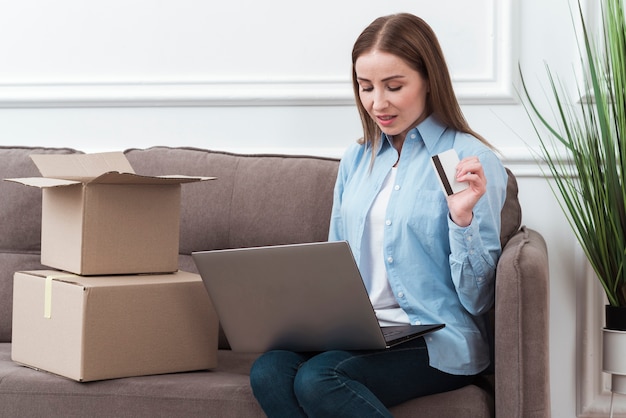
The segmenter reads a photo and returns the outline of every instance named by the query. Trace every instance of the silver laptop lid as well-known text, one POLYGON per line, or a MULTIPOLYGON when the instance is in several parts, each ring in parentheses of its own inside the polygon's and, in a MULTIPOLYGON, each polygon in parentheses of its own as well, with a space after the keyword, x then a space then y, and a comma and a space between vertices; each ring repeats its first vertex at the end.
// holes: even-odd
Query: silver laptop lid
POLYGON ((197 252, 192 255, 215 307, 227 338, 233 350, 247 352, 263 352, 272 349, 286 349, 294 351, 322 351, 332 349, 378 349, 387 347, 348 243, 341 241, 197 252))

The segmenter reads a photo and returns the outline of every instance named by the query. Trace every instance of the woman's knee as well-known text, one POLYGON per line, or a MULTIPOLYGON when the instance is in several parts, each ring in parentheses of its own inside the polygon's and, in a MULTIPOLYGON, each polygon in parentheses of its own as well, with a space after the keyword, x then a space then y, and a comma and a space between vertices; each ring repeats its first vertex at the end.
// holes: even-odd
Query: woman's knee
POLYGON ((270 351, 261 355, 253 364, 250 371, 250 382, 254 392, 257 392, 264 389, 270 389, 278 384, 291 384, 298 369, 303 360, 301 356, 295 353, 284 351, 270 351))
POLYGON ((309 411, 311 406, 319 402, 325 398, 324 393, 327 388, 324 382, 327 378, 327 375, 318 368, 309 367, 309 364, 304 364, 298 371, 295 377, 294 384, 294 393, 300 405, 305 411, 309 411))
POLYGON ((326 352, 312 358, 300 367, 295 377, 294 384, 294 391, 296 396, 305 409, 307 404, 317 403, 332 391, 336 386, 341 384, 341 372, 337 369, 337 365, 344 359, 340 352, 326 352))
POLYGON ((273 361, 268 357, 269 352, 258 357, 253 364, 250 371, 250 382, 252 387, 256 392, 256 388, 263 388, 267 380, 271 378, 271 373, 269 373, 271 370, 269 362, 273 361))

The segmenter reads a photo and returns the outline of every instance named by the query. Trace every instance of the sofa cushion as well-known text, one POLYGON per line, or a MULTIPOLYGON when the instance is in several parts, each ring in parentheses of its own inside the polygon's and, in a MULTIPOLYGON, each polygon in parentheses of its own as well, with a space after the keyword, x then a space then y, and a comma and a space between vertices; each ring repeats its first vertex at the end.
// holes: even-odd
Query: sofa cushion
MULTIPOLYGON (((48 373, 20 366, 10 360, 10 344, 0 344, 0 399, 5 401, 1 416, 73 416, 112 417, 111 411, 123 411, 123 416, 142 417, 153 417, 156 410, 162 416, 207 417, 264 417, 263 413, 253 395, 249 382, 249 370, 257 355, 220 350, 218 354, 218 368, 209 371, 133 377, 84 383, 77 382, 48 373)), ((492 416, 493 400, 490 395, 473 385, 458 390, 415 399, 391 408, 391 412, 398 418, 415 416, 415 411, 421 411, 425 417, 451 418, 466 416, 476 418, 487 418, 492 416), (458 399, 465 400, 459 404, 458 399)))
POLYGON ((10 253, 0 252, 0 342, 10 342, 12 338, 12 317, 13 295, 13 274, 15 271, 28 270, 39 270, 45 268, 40 263, 40 254, 10 253))
POLYGON ((492 418, 494 415, 494 400, 492 395, 479 387, 475 385, 469 385, 462 388, 455 390, 413 399, 389 409, 394 418, 433 417, 442 418, 456 418, 461 417, 484 418, 492 418), (419 415, 415 414, 419 410, 419 415))
MULTIPOLYGON (((41 190, 10 182, 0 181, 0 213, 3 219, 9 219, 14 221, 0 223, 0 251, 29 251, 34 252, 40 250, 41 212, 41 190)), ((0 147, 0 179, 24 177, 40 177, 41 175, 29 156, 33 154, 64 154, 75 153, 75 150, 64 148, 59 149, 49 148, 21 147, 0 147)))
POLYGON ((97 381, 84 383, 18 365, 10 360, 10 344, 0 343, 0 416, 5 417, 121 417, 234 417, 264 417, 263 413, 252 394, 248 373, 255 356, 222 351, 218 353, 218 366, 215 370, 134 377, 97 381))
POLYGON ((338 168, 338 159, 304 156, 270 155, 243 155, 190 148, 153 147, 145 150, 131 149, 126 151, 127 158, 137 173, 149 175, 172 174, 215 176, 218 180, 185 185, 182 189, 181 233, 180 254, 189 254, 193 251, 308 242, 327 240, 335 179, 338 168))
POLYGON ((2 180, 6 178, 31 177, 39 177, 40 173, 30 158, 30 154, 66 154, 79 152, 68 148, 14 147, 0 146, 0 267, 0 334, 0 342, 11 342, 12 316, 13 272, 19 270, 43 268, 39 262, 40 241, 41 237, 41 193, 39 189, 25 186, 2 180))

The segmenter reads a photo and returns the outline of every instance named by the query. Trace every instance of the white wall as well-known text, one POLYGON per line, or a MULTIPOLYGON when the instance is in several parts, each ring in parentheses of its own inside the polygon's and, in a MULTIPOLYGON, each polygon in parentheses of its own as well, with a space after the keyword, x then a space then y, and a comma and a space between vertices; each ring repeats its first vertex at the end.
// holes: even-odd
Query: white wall
MULTIPOLYGON (((340 156, 346 146, 362 134, 349 83, 351 45, 358 34, 374 17, 403 10, 423 16, 437 32, 449 62, 458 95, 470 124, 501 150, 504 162, 518 175, 525 224, 542 232, 549 246, 551 278, 550 350, 553 417, 594 416, 608 410, 606 384, 597 368, 597 347, 591 344, 599 330, 587 324, 576 308, 590 303, 594 312, 601 310, 599 298, 585 287, 580 252, 544 177, 528 148, 536 146, 535 135, 517 98, 517 62, 521 63, 534 95, 539 98, 545 85, 544 61, 565 76, 566 86, 573 87, 576 59, 569 7, 575 0, 409 0, 345 2, 319 0, 309 4, 284 0, 211 2, 196 0, 110 0, 106 2, 86 2, 79 0, 0 0, 0 145, 68 146, 91 152, 157 145, 188 146, 246 152, 282 152, 340 156)), ((626 411, 626 402, 620 403, 620 411, 626 411)))

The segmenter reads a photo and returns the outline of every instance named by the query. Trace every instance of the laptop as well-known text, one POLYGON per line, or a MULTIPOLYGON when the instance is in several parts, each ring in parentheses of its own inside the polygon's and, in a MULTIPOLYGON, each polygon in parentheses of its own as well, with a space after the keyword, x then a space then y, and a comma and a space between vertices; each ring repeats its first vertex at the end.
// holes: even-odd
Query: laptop
POLYGON ((380 327, 349 245, 346 241, 338 241, 193 252, 192 256, 219 317, 221 325, 233 351, 260 353, 275 349, 283 349, 292 351, 363 350, 386 349, 442 328, 445 324, 411 325, 380 327))

